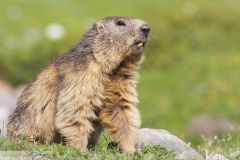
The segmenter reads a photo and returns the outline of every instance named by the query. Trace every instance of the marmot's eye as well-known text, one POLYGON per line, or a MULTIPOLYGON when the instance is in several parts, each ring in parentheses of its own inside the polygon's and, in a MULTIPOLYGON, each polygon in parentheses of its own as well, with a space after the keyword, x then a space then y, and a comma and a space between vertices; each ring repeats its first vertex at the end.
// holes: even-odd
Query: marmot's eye
POLYGON ((119 20, 115 23, 119 26, 126 26, 126 25, 123 21, 119 20))

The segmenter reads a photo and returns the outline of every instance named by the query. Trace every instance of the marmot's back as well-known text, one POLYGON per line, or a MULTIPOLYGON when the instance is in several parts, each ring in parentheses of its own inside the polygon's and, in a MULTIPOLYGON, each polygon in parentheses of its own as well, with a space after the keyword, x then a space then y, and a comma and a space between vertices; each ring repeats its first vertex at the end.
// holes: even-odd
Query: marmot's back
POLYGON ((29 137, 36 138, 40 140, 42 138, 36 136, 40 133, 44 134, 48 137, 47 133, 42 128, 43 125, 47 125, 52 131, 54 130, 53 123, 54 125, 54 119, 56 111, 56 105, 57 89, 58 77, 56 68, 52 65, 51 65, 45 69, 33 80, 31 84, 26 87, 18 101, 16 110, 14 112, 10 117, 8 125, 8 135, 10 138, 25 137, 29 137))

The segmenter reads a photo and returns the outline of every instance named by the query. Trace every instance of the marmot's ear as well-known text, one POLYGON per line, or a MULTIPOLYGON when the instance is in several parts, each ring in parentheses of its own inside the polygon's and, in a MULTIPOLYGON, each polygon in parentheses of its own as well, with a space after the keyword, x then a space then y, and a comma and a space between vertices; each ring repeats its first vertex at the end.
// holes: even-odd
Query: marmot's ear
POLYGON ((98 21, 97 23, 96 21, 96 27, 98 31, 99 32, 103 32, 104 28, 103 22, 102 21, 98 21))

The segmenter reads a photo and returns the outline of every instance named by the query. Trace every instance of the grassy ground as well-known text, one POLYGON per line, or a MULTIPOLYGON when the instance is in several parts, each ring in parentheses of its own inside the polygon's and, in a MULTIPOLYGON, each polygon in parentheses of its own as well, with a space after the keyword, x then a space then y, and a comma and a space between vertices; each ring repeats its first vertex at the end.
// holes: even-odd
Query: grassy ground
MULTIPOLYGON (((138 88, 140 101, 139 108, 142 114, 142 126, 152 128, 164 128, 188 142, 189 140, 203 154, 205 149, 223 152, 227 155, 230 148, 239 149, 239 134, 234 134, 232 140, 225 143, 217 140, 209 148, 209 143, 199 138, 193 140, 189 138, 186 132, 191 119, 198 115, 221 116, 240 123, 240 103, 239 99, 240 93, 240 74, 239 70, 240 64, 240 38, 239 34, 240 22, 239 0, 220 0, 216 1, 198 0, 171 0, 165 1, 147 0, 130 1, 126 0, 118 1, 113 0, 99 1, 80 1, 48 0, 37 1, 27 0, 23 1, 13 0, 2 0, 0 7, 0 78, 7 80, 13 85, 29 82, 37 72, 59 54, 66 51, 79 40, 81 36, 91 25, 95 21, 100 18, 111 15, 133 16, 147 21, 151 26, 151 38, 146 48, 146 60, 141 72, 141 77, 138 88), (52 23, 61 24, 65 29, 65 37, 57 41, 49 40, 45 35, 45 28, 52 23)), ((55 150, 56 155, 60 154, 67 157, 73 153, 79 155, 81 154, 73 149, 56 145, 36 146, 29 146, 34 150, 55 150)), ((143 158, 139 154, 134 157, 126 157, 114 151, 110 153, 106 150, 106 145, 101 145, 92 153, 101 154, 103 160, 106 155, 110 160, 114 156, 124 159, 130 158, 134 159, 143 158)), ((163 150, 150 150, 144 155, 144 159, 155 159, 159 155, 173 155, 163 150)), ((12 149, 10 142, 1 142, 0 148, 5 150, 12 149)), ((84 154, 83 157, 94 156, 90 154, 84 154)))
POLYGON ((212 154, 212 153, 216 153, 224 155, 225 157, 230 159, 233 160, 240 160, 240 156, 239 151, 240 142, 239 133, 235 134, 228 134, 220 136, 215 136, 213 140, 206 140, 205 143, 197 147, 198 150, 201 154, 206 156, 212 154))
MULTIPOLYGON (((155 160, 166 159, 170 160, 175 158, 174 153, 158 146, 153 147, 149 147, 144 150, 143 153, 137 153, 133 155, 126 155, 119 153, 118 148, 116 147, 109 147, 110 139, 105 133, 101 138, 100 142, 96 147, 85 153, 81 153, 78 149, 69 147, 59 144, 47 144, 41 145, 32 143, 28 143, 24 141, 8 141, 0 138, 0 151, 7 151, 11 154, 11 151, 19 151, 14 153, 24 152, 35 153, 35 155, 44 155, 46 159, 55 159, 64 160, 62 159, 70 160, 68 159, 75 160, 85 159, 104 160, 110 160, 114 159, 125 160, 138 160, 142 159, 146 160, 157 159, 155 160)), ((212 140, 207 140, 196 148, 198 152, 203 155, 203 157, 218 153, 223 155, 231 160, 240 160, 239 150, 236 149, 239 148, 240 140, 236 135, 228 134, 224 136, 216 137, 212 140)))
POLYGON ((174 159, 174 154, 171 152, 163 148, 157 147, 146 148, 143 153, 144 154, 137 153, 131 156, 130 155, 126 155, 120 154, 117 148, 107 148, 108 144, 108 141, 102 140, 97 147, 85 153, 81 153, 78 149, 73 148, 64 146, 59 144, 50 144, 40 145, 27 143, 23 141, 16 141, 12 142, 4 140, 0 140, 0 150, 5 151, 27 151, 36 153, 41 154, 46 154, 45 158, 47 159, 66 160, 79 160, 84 159, 105 160, 118 160, 116 159, 126 160, 135 159, 133 160, 144 159, 148 160, 153 159, 170 159, 168 160, 174 159))

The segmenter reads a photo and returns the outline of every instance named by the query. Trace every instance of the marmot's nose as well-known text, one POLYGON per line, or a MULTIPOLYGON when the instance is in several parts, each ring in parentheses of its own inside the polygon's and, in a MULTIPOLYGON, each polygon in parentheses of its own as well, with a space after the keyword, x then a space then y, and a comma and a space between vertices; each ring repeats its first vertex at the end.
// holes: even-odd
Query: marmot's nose
POLYGON ((146 37, 148 37, 150 30, 150 26, 146 24, 142 25, 144 26, 141 26, 140 30, 143 32, 146 37))

